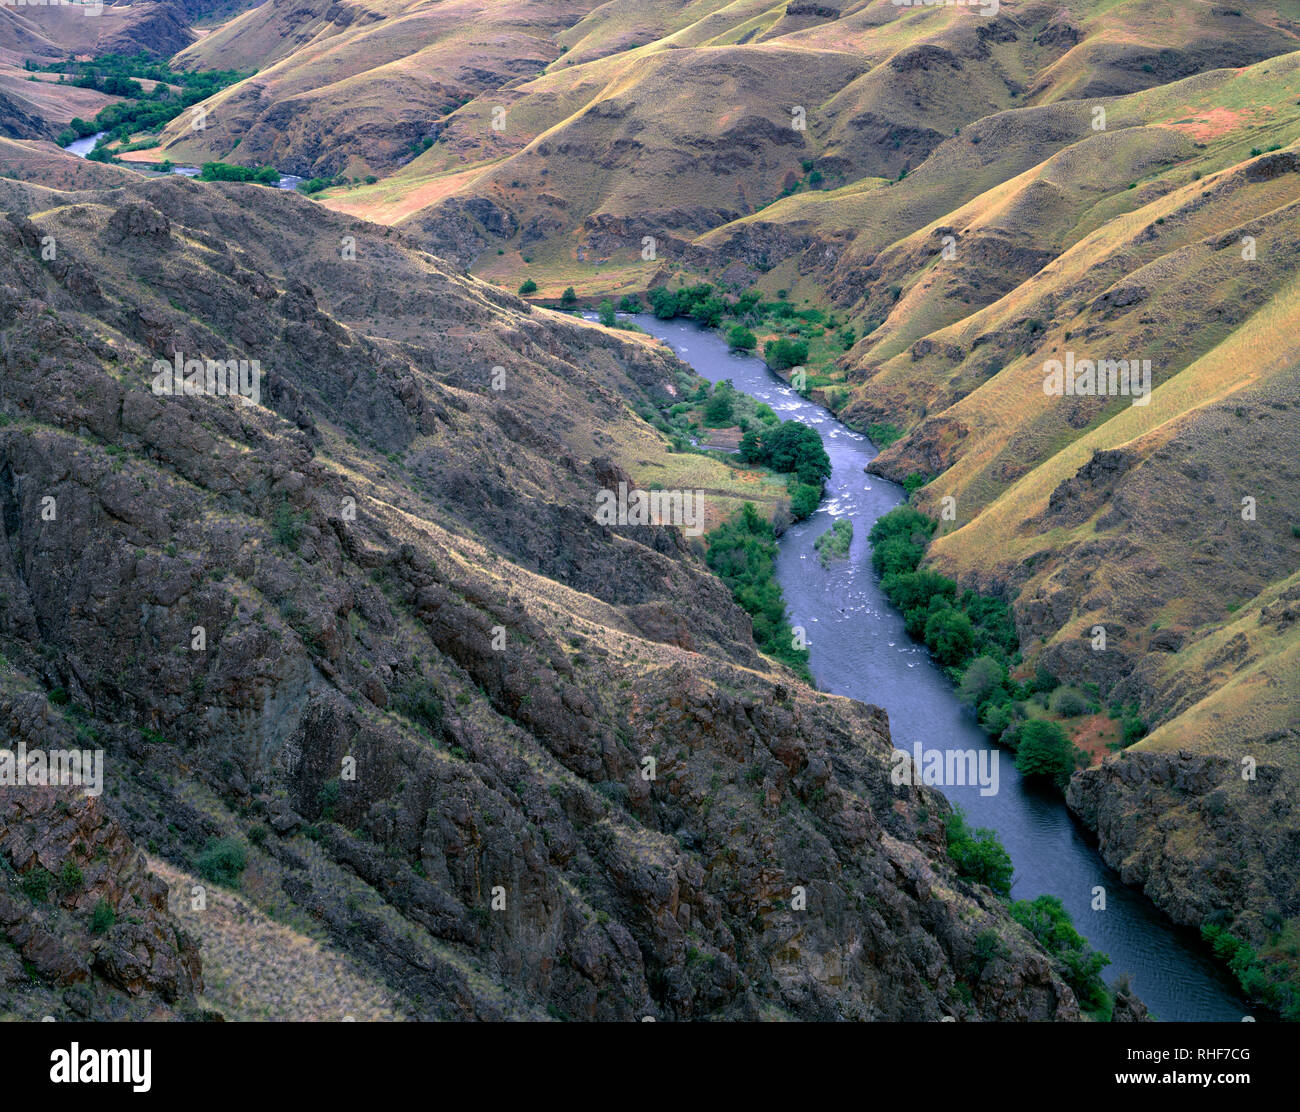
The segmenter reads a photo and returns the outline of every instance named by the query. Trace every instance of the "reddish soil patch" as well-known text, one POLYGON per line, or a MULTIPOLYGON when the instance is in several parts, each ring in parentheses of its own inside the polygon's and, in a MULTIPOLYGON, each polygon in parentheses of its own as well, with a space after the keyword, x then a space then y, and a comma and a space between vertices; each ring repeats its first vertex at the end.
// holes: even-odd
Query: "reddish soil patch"
POLYGON ((707 429, 699 442, 701 447, 728 450, 737 450, 742 435, 739 426, 725 429, 707 429))
POLYGON ((1245 125, 1249 113, 1221 107, 1202 112, 1188 118, 1164 125, 1188 135, 1196 141, 1204 142, 1221 137, 1245 125))
POLYGON ((1120 733, 1119 723, 1113 720, 1105 713, 1078 718, 1066 724, 1075 745, 1088 754, 1090 767, 1098 764, 1112 752, 1108 746, 1119 739, 1120 733))

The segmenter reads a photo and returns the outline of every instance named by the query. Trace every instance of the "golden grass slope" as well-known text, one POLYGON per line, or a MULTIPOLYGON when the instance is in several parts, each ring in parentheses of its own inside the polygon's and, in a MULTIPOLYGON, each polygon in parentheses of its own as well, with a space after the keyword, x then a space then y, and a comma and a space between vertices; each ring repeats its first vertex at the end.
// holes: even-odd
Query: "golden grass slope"
MULTIPOLYGON (((678 256, 696 236, 713 248, 731 241, 713 230, 737 220, 852 226, 843 194, 799 212, 777 199, 816 166, 827 190, 912 172, 959 130, 1018 106, 1129 92, 1218 66, 1244 64, 1295 48, 1295 2, 1262 3, 1237 16, 1206 0, 1174 4, 1008 0, 994 19, 956 8, 899 7, 885 0, 792 5, 761 0, 618 0, 545 5, 459 0, 433 5, 396 0, 360 4, 269 0, 182 52, 182 63, 205 67, 261 67, 261 73, 209 101, 209 126, 197 134, 176 120, 163 138, 173 160, 267 163, 304 176, 351 177, 349 189, 323 195, 324 202, 356 215, 405 225, 431 249, 517 284, 529 269, 599 264, 632 276, 645 234, 678 256), (798 107, 807 128, 792 127, 798 107)), ((971 184, 949 176, 927 195, 931 220, 997 183, 1006 165, 971 184)), ((1056 150, 1051 125, 1019 173, 1056 150)))
POLYGON ((208 125, 201 133, 190 130, 188 118, 173 123, 164 133, 164 148, 173 161, 224 158, 243 164, 266 163, 307 176, 394 169, 412 144, 437 133, 439 120, 472 96, 539 72, 561 53, 554 37, 595 6, 593 0, 570 0, 542 5, 494 0, 451 0, 433 5, 420 0, 383 0, 377 3, 335 3, 330 0, 267 0, 196 43, 177 57, 177 64, 200 69, 259 69, 255 76, 207 101, 208 125))

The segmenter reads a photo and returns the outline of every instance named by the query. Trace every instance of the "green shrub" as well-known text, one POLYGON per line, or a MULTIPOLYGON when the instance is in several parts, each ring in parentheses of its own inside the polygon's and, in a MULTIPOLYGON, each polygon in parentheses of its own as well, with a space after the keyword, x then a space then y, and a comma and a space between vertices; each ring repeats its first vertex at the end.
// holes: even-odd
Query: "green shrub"
POLYGON ((517 293, 522 296, 526 296, 535 293, 539 287, 535 280, 531 278, 527 278, 520 286, 517 293))
POLYGON ((561 296, 560 302, 562 307, 571 308, 577 305, 578 299, 574 287, 570 286, 565 288, 561 296))
POLYGON ((1093 708, 1089 700, 1075 688, 1067 687, 1059 687, 1052 693, 1049 704, 1051 711, 1064 717, 1076 717, 1091 713, 1093 708))
POLYGON ((968 617, 960 611, 949 607, 936 610, 927 617, 924 632, 924 640, 940 664, 946 667, 957 667, 968 661, 975 642, 974 628, 968 617))
POLYGON ((613 327, 616 322, 616 315, 613 303, 609 299, 605 299, 600 302, 598 309, 598 317, 601 324, 607 327, 613 327))
POLYGON ((1063 787, 1074 767, 1074 748, 1070 739, 1057 723, 1037 719, 1029 719, 1021 727, 1015 765, 1025 778, 1047 778, 1063 787))
POLYGON ((1014 721, 1015 713, 1013 705, 1008 703, 987 705, 980 719, 981 727, 992 737, 996 739, 1001 737, 1014 721))
POLYGON ((1009 895, 1014 870, 1008 853, 998 840, 995 832, 983 828, 972 830, 967 824, 961 808, 955 808, 945 819, 945 832, 948 849, 959 876, 970 881, 986 885, 996 893, 1004 897, 1009 895))
POLYGON ((200 876, 211 882, 228 887, 238 887, 242 873, 247 865, 247 856, 244 846, 235 838, 210 838, 196 859, 195 866, 200 876))
POLYGON ((702 419, 705 426, 713 428, 728 427, 732 425, 734 420, 735 391, 729 382, 724 381, 715 385, 713 394, 703 409, 702 419))
POLYGON ((845 557, 850 550, 853 534, 853 526, 851 521, 845 518, 835 520, 830 529, 817 538, 814 545, 823 566, 829 566, 832 559, 845 557))
POLYGON ((105 899, 101 898, 97 901, 92 912, 90 929, 92 934, 103 934, 115 924, 115 913, 112 907, 105 899))
POLYGON ((792 478, 787 484, 787 488, 791 496, 791 514, 794 520, 799 521, 804 520, 816 512, 821 500, 822 490, 820 486, 801 483, 792 478))
POLYGON ((322 785, 317 794, 317 803, 319 810, 319 818, 323 821, 330 822, 335 820, 337 807, 342 794, 341 783, 340 779, 331 779, 322 785))
POLYGON ((1051 956, 1058 973, 1074 991, 1079 1003, 1085 1010, 1094 1012, 1105 1009, 1110 1002, 1109 993, 1099 973, 1111 962, 1107 955, 1093 950, 1077 930, 1059 898, 1044 894, 1033 901, 1015 901, 1011 906, 1012 916, 1033 935, 1051 956))
POLYGON ((300 541, 302 527, 305 522, 305 516, 295 515, 286 499, 282 500, 273 512, 272 525, 272 533, 275 541, 293 551, 297 551, 300 541))
POLYGON ((883 451, 899 440, 903 434, 903 430, 891 423, 876 423, 869 426, 867 430, 867 436, 877 448, 883 451))
POLYGON ((806 341, 787 338, 780 338, 766 342, 764 346, 764 359, 773 370, 779 371, 802 365, 807 361, 809 346, 806 341))
POLYGON ((418 680, 410 680, 402 688, 396 700, 396 709, 418 725, 422 726, 431 734, 436 736, 441 731, 443 719, 443 706, 442 701, 435 691, 427 684, 418 680))
POLYGON ((729 330, 727 334, 728 343, 731 350, 749 352, 754 350, 757 345, 757 338, 752 331, 741 324, 735 324, 729 330))
POLYGON ((775 576, 776 538, 773 525, 760 516, 752 503, 745 503, 740 512, 705 536, 707 564, 729 587, 736 602, 751 616, 755 641, 763 652, 789 665, 806 678, 810 678, 807 670, 808 650, 795 645, 781 587, 775 576))
POLYGON ((918 490, 930 481, 930 477, 917 471, 906 476, 903 481, 902 485, 909 498, 918 490))
POLYGON ((1040 662, 1036 667, 1034 680, 1032 682, 1032 689, 1039 693, 1049 693, 1059 686, 1060 681, 1040 662))
POLYGON ((58 878, 58 889, 63 896, 71 895, 82 890, 85 885, 84 877, 82 871, 74 861, 68 859, 63 865, 58 878))
POLYGON ((28 898, 36 902, 43 902, 47 900, 54 881, 53 875, 43 868, 38 866, 24 873, 20 882, 20 887, 28 898))
MULTIPOLYGON (((250 182, 269 185, 278 185, 281 176, 274 168, 268 167, 251 168, 219 162, 207 162, 202 165, 199 176, 202 181, 250 182)), ((322 181, 321 189, 326 183, 321 178, 312 181, 322 181)), ((307 193, 317 190, 306 189, 307 193)))
POLYGON ((958 694, 962 701, 974 707, 980 707, 996 692, 1003 688, 1007 679, 1007 672, 1002 663, 990 656, 979 656, 972 660, 966 668, 958 688, 958 694))

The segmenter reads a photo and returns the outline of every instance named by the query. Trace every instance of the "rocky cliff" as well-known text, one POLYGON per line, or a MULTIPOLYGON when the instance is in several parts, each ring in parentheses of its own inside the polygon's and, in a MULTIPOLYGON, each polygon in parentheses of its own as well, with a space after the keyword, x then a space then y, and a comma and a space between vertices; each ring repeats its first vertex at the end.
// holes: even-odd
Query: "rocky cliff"
POLYGON ((190 933, 169 916, 136 846, 199 886, 229 887, 383 986, 409 1018, 655 1018, 1074 1019, 1079 1007, 1042 952, 990 892, 957 879, 943 845, 944 800, 926 789, 890 785, 888 726, 882 711, 811 691, 754 650, 747 618, 675 529, 597 525, 596 493, 640 457, 668 453, 628 406, 670 392, 681 367, 656 346, 548 313, 451 271, 397 235, 263 187, 145 179, 98 166, 74 192, 0 181, 0 440, 2 704, 10 742, 50 747, 55 736, 105 751, 105 794, 91 803, 74 790, 0 789, 0 933, 0 1013, 234 1015, 220 967, 199 967, 190 933), (183 358, 259 361, 260 398, 158 394, 155 362, 183 358))

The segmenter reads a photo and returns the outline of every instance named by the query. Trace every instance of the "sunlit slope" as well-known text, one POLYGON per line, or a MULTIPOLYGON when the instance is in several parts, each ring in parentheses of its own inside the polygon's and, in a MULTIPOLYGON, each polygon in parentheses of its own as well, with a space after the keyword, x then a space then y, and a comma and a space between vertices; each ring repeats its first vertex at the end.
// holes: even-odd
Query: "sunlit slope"
MULTIPOLYGON (((304 176, 350 177, 348 190, 323 194, 324 203, 370 219, 402 223, 430 249, 514 284, 535 263, 543 280, 567 266, 638 274, 643 236, 653 235, 671 257, 683 257, 691 240, 728 248, 734 237, 716 230, 740 220, 779 226, 784 242, 766 245, 765 267, 798 246, 790 221, 812 220, 821 229, 853 227, 854 197, 839 190, 914 174, 958 138, 980 136, 992 146, 927 177, 924 203, 930 220, 1039 162, 1079 135, 1071 113, 1089 119, 1079 98, 1123 94, 1211 68, 1248 63, 1296 48, 1292 3, 1266 3, 1237 15, 1203 0, 1182 4, 1005 2, 994 18, 956 7, 899 7, 887 1, 802 4, 741 0, 571 2, 545 5, 459 0, 433 5, 394 0, 306 6, 271 0, 182 52, 184 63, 206 67, 260 66, 258 75, 213 97, 202 132, 179 119, 165 132, 165 153, 175 159, 269 163, 304 176), (1005 113, 1034 104, 1061 107, 1008 141, 1005 113), (967 182, 958 168, 971 162, 990 171, 967 182), (1002 158, 1006 140, 1021 157, 1002 158), (807 212, 788 206, 809 197, 807 212)), ((742 255, 756 233, 739 228, 742 255)))
POLYGON ((371 3, 268 0, 180 54, 178 62, 193 68, 258 68, 257 75, 206 102, 206 127, 196 132, 188 115, 172 123, 164 134, 164 150, 174 160, 228 159, 241 164, 267 163, 308 176, 389 172, 411 157, 410 149, 438 132, 439 120, 475 95, 537 73, 561 53, 555 36, 594 6, 594 0, 540 4, 491 0, 455 0, 431 5, 419 0, 381 0, 371 3))

